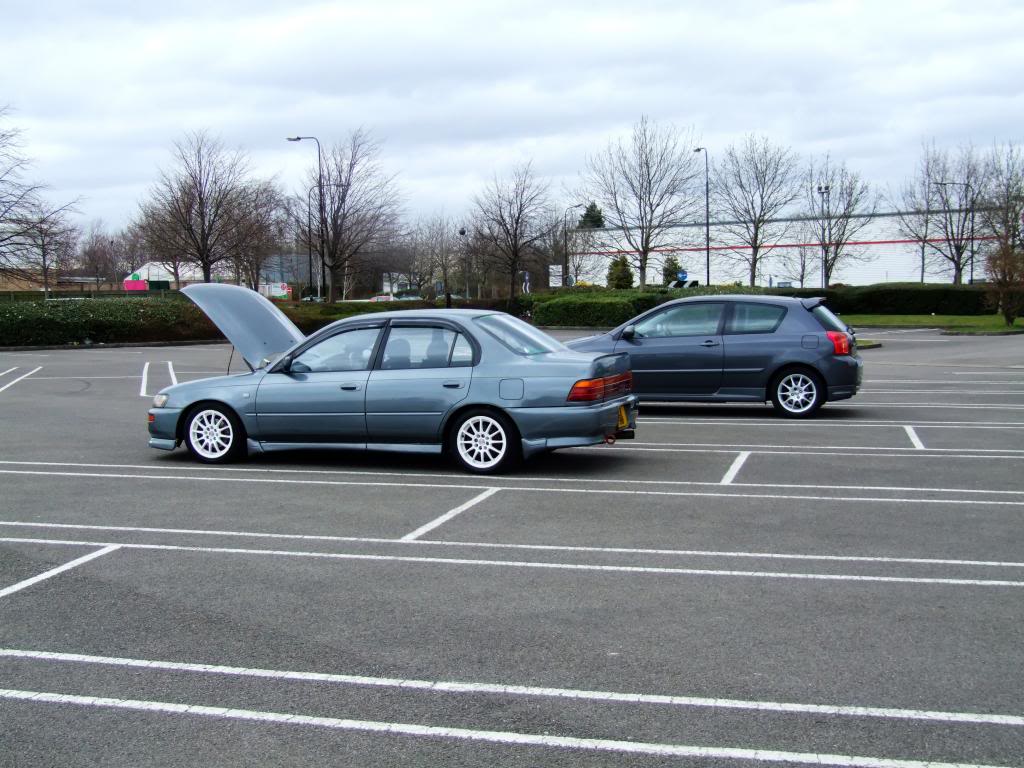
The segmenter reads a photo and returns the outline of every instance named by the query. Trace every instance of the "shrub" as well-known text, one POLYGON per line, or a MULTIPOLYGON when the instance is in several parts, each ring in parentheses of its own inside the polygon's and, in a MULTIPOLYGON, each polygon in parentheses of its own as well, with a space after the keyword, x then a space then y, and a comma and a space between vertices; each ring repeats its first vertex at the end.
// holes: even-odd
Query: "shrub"
POLYGON ((633 287, 634 283, 633 274, 625 255, 622 255, 612 260, 609 266, 607 277, 608 288, 616 289, 629 289, 633 287))
POLYGON ((17 302, 0 304, 0 345, 7 346, 206 340, 221 338, 220 334, 199 309, 189 302, 144 298, 112 298, 102 300, 88 299, 55 301, 17 302))
POLYGON ((576 297, 569 296, 536 304, 533 313, 533 321, 538 325, 553 326, 612 327, 626 321, 636 314, 633 304, 628 299, 605 296, 593 297, 576 297))

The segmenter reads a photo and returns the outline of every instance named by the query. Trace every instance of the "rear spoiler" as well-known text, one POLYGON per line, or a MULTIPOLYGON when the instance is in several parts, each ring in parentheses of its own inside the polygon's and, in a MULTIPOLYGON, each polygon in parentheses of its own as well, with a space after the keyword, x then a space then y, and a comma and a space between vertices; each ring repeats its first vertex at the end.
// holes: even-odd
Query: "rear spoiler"
POLYGON ((827 300, 823 297, 815 297, 811 298, 806 298, 800 299, 800 303, 809 311, 822 304, 827 300))

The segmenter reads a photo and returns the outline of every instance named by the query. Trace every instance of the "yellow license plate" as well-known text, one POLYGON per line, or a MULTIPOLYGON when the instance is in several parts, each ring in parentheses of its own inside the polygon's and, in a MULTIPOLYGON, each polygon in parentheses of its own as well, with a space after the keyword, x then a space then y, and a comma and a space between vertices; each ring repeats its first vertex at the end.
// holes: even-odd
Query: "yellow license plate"
POLYGON ((618 418, 617 429, 623 429, 629 426, 629 422, 626 409, 624 406, 620 406, 618 413, 618 418))

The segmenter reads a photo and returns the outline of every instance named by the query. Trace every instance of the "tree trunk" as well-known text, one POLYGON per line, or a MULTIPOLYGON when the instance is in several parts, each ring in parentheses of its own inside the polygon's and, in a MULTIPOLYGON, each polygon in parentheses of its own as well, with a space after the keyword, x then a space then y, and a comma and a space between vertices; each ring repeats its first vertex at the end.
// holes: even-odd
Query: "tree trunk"
POLYGON ((649 253, 641 252, 639 262, 639 288, 641 291, 645 289, 646 285, 646 271, 649 257, 649 253))
POLYGON ((207 261, 202 262, 202 267, 203 279, 206 284, 212 282, 211 275, 212 271, 211 266, 207 261))

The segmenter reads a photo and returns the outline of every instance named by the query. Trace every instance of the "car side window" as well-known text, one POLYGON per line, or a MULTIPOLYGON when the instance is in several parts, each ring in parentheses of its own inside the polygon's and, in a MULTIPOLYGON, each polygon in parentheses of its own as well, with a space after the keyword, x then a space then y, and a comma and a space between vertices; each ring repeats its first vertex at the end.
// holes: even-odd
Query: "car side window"
POLYGON ((732 334, 772 333, 778 328, 787 311, 784 307, 771 305, 739 302, 733 305, 732 315, 727 323, 725 333, 732 334))
POLYGON ((356 371, 368 369, 372 358, 373 350, 380 332, 380 328, 362 328, 341 332, 330 337, 305 350, 292 361, 290 370, 294 372, 313 372, 356 371))
POLYGON ((445 327, 392 327, 384 352, 381 368, 387 370, 420 369, 425 368, 443 368, 448 366, 456 333, 445 327))
POLYGON ((704 335, 716 335, 724 307, 724 303, 700 302, 689 304, 677 305, 649 317, 636 324, 636 336, 647 338, 704 335))
POLYGON ((474 351, 472 346, 464 334, 457 335, 449 363, 451 367, 472 367, 474 358, 474 351))

